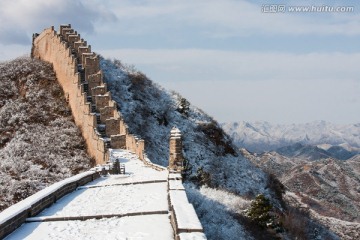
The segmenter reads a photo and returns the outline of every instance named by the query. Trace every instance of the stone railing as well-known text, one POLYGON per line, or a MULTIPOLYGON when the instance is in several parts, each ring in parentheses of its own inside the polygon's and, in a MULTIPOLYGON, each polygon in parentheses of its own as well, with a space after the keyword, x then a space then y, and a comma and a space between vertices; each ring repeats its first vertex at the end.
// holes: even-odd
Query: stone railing
POLYGON ((145 165, 154 169, 158 171, 162 171, 167 170, 167 168, 160 165, 154 163, 145 155, 144 159, 143 161, 145 165))
POLYGON ((92 181, 100 176, 98 172, 92 171, 87 171, 61 181, 54 184, 17 203, 6 209, 0 213, 0 239, 2 239, 13 231, 26 221, 27 218, 33 217, 65 195, 77 189, 77 187, 84 185, 89 182, 92 181))
POLYGON ((176 240, 188 239, 205 240, 206 238, 203 232, 204 231, 192 204, 188 202, 188 199, 186 194, 185 189, 182 183, 182 179, 181 174, 177 173, 169 173, 168 180, 168 199, 169 207, 171 215, 171 223, 174 230, 176 240))

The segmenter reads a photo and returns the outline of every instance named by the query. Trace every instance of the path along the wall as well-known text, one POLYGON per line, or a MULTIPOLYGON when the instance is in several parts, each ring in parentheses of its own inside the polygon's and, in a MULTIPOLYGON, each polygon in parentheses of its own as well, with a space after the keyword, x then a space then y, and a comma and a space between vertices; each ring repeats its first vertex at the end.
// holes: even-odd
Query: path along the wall
POLYGON ((99 178, 97 172, 90 171, 68 179, 54 185, 33 196, 14 205, 9 209, 0 214, 0 229, 7 229, 2 236, 0 230, 0 239, 18 227, 15 231, 8 236, 5 240, 26 239, 114 239, 179 240, 202 240, 206 239, 199 221, 192 205, 188 202, 184 188, 181 182, 181 175, 169 173, 167 169, 156 170, 148 166, 134 154, 126 150, 113 150, 110 156, 117 159, 126 166, 126 173, 119 175, 106 175, 99 178), (66 186, 73 186, 72 192, 60 199, 55 195, 69 188, 66 186), (53 205, 45 209, 49 204, 46 199, 51 199, 53 205))
POLYGON ((103 75, 99 63, 99 57, 91 51, 91 46, 84 41, 77 32, 73 30, 70 25, 61 25, 59 32, 56 32, 53 27, 46 29, 41 34, 34 34, 31 56, 52 63, 58 80, 62 87, 70 105, 75 122, 81 129, 82 133, 87 145, 88 152, 95 160, 99 164, 105 163, 108 159, 108 149, 126 149, 136 153, 141 160, 144 160, 144 141, 136 137, 128 132, 128 128, 117 108, 116 102, 111 99, 111 95, 103 81, 103 75))

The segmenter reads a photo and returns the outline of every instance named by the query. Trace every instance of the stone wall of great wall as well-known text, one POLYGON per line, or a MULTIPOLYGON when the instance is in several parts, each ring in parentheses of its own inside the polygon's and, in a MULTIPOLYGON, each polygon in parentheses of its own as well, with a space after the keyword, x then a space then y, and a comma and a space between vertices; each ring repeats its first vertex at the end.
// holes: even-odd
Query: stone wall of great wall
POLYGON ((107 90, 106 83, 104 83, 102 72, 100 68, 98 55, 92 52, 90 47, 70 25, 60 25, 59 32, 56 32, 53 27, 46 29, 41 34, 34 34, 31 56, 52 63, 58 80, 62 87, 70 105, 75 122, 81 129, 82 133, 87 145, 88 152, 95 160, 97 164, 103 164, 109 159, 108 152, 108 148, 127 149, 137 154, 141 160, 144 160, 144 141, 129 133, 128 128, 117 108, 116 102, 111 99, 111 94, 107 90))

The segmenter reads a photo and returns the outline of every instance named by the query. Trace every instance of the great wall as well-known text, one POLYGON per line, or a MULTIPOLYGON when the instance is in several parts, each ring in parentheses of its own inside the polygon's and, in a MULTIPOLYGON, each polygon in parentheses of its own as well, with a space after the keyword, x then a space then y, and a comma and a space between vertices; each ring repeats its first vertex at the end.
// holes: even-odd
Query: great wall
POLYGON ((58 34, 53 27, 46 29, 39 35, 35 34, 31 54, 33 58, 37 58, 52 63, 58 80, 62 87, 68 99, 74 118, 76 124, 82 129, 82 133, 88 147, 88 151, 91 156, 95 158, 96 163, 101 164, 106 162, 109 156, 107 149, 112 148, 118 149, 125 148, 136 153, 140 159, 144 160, 144 141, 136 137, 128 132, 128 128, 117 109, 116 104, 111 98, 111 94, 107 90, 99 64, 99 57, 91 51, 91 46, 84 41, 77 32, 72 29, 70 25, 61 25, 58 34))
MULTIPOLYGON (((31 51, 31 57, 52 63, 57 79, 62 87, 68 102, 71 108, 75 123, 80 128, 86 143, 89 155, 94 158, 97 164, 110 167, 123 160, 123 166, 128 165, 133 173, 131 181, 122 178, 116 182, 108 174, 104 167, 97 168, 57 183, 14 205, 0 213, 0 240, 9 234, 11 240, 11 234, 24 223, 54 221, 73 221, 117 217, 154 215, 168 218, 168 222, 171 226, 171 239, 206 239, 200 222, 193 207, 188 201, 184 187, 182 183, 181 173, 183 161, 182 153, 181 132, 175 128, 171 131, 170 140, 170 146, 169 167, 167 168, 154 164, 145 156, 145 141, 128 132, 128 127, 117 108, 116 102, 111 99, 111 94, 107 90, 100 67, 98 55, 92 52, 90 47, 70 25, 60 25, 59 33, 52 27, 45 29, 42 33, 33 35, 33 43, 31 51), (112 212, 105 214, 66 216, 58 217, 48 216, 36 218, 43 211, 61 201, 61 197, 74 195, 77 189, 98 187, 102 188, 118 186, 117 191, 121 191, 126 185, 135 186, 135 184, 140 185, 146 190, 146 186, 166 189, 166 193, 161 195, 162 201, 166 200, 166 207, 144 210, 140 208, 134 212, 112 212), (111 181, 108 185, 103 183, 111 181), (133 179, 140 179, 138 182, 133 179)), ((144 195, 144 199, 149 198, 148 194, 144 195)), ((103 205, 110 204, 103 201, 103 205)), ((94 207, 89 204, 88 208, 94 207)), ((120 206, 124 202, 119 202, 120 206)))

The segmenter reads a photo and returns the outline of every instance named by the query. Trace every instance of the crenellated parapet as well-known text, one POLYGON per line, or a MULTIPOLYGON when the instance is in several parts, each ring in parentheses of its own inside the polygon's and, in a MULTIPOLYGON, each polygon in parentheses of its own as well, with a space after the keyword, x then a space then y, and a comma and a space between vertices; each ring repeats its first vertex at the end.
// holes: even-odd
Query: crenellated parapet
POLYGON ((91 51, 91 47, 69 24, 60 26, 59 32, 56 32, 53 27, 44 30, 42 33, 33 35, 33 44, 31 54, 33 58, 38 58, 48 62, 52 63, 58 79, 66 95, 74 117, 75 123, 81 128, 83 137, 86 141, 89 153, 99 164, 104 163, 108 160, 108 148, 120 148, 127 149, 137 154, 140 159, 144 160, 144 141, 136 137, 128 132, 128 128, 121 115, 117 110, 117 104, 111 99, 111 93, 107 91, 107 87, 103 80, 103 74, 100 68, 100 60, 98 55, 91 51))

